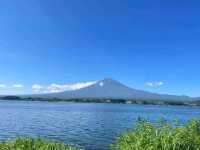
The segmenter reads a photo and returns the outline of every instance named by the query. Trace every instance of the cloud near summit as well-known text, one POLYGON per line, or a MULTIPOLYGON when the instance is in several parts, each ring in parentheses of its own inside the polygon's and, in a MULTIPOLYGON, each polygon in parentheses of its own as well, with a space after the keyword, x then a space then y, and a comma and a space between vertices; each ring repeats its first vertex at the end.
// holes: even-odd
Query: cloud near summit
POLYGON ((37 85, 39 84, 34 84, 32 87, 33 92, 46 93, 54 93, 66 91, 71 91, 76 90, 87 87, 91 85, 97 83, 94 81, 92 82, 84 82, 72 84, 59 84, 53 83, 47 86, 37 85))
POLYGON ((150 87, 159 87, 165 84, 163 83, 165 82, 159 81, 155 81, 157 82, 147 82, 146 85, 150 87))

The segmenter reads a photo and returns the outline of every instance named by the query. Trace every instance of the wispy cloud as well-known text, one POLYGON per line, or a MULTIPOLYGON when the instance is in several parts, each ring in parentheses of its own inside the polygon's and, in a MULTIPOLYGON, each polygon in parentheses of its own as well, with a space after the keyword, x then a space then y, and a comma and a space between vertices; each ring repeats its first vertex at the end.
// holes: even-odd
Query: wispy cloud
POLYGON ((7 86, 4 84, 0 84, 0 88, 5 88, 7 86))
POLYGON ((47 87, 47 91, 49 91, 51 93, 66 91, 70 91, 79 89, 84 88, 93 84, 97 82, 84 82, 82 83, 69 84, 59 85, 61 84, 56 84, 54 83, 50 85, 47 87))
POLYGON ((95 82, 80 82, 82 83, 68 84, 59 84, 53 83, 47 86, 44 86, 36 84, 33 85, 32 88, 34 92, 49 93, 53 93, 67 91, 71 91, 76 90, 87 87, 91 85, 97 83, 95 82))
POLYGON ((20 84, 14 84, 13 87, 16 88, 21 88, 25 86, 21 84, 20 84))
POLYGON ((165 84, 163 83, 165 82, 159 81, 155 81, 157 82, 147 82, 146 85, 152 87, 159 87, 165 84))
POLYGON ((34 84, 33 86, 32 84, 32 88, 33 92, 41 92, 43 90, 43 86, 42 86, 38 84, 34 84))

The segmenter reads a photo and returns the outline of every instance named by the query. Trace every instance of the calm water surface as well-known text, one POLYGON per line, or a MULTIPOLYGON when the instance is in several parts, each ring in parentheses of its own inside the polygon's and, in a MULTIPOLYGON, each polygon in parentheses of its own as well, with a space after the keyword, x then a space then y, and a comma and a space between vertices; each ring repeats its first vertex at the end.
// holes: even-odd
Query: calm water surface
POLYGON ((61 141, 67 144, 78 146, 91 150, 95 149, 102 150, 108 149, 108 145, 115 142, 117 136, 133 126, 138 117, 143 117, 155 122, 158 118, 162 117, 171 122, 178 118, 183 125, 188 120, 192 118, 200 118, 200 107, 167 106, 136 105, 116 104, 98 104, 72 103, 56 102, 58 103, 44 102, 30 102, 8 101, 0 101, 0 140, 5 140, 14 138, 20 136, 44 137, 45 138, 61 141))

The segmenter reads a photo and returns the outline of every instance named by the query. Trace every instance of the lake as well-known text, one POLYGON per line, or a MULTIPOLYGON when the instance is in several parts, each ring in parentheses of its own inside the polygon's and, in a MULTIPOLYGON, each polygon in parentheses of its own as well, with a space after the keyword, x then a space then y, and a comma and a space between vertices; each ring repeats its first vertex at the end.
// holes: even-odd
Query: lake
POLYGON ((159 118, 164 117, 167 121, 172 122, 178 119, 182 125, 192 118, 200 118, 200 107, 172 106, 146 105, 112 104, 82 103, 53 102, 39 102, 17 101, 0 101, 0 139, 1 141, 10 139, 21 136, 42 137, 48 139, 57 140, 72 145, 81 147, 90 150, 98 149, 99 150, 107 150, 110 143, 114 143, 117 137, 128 129, 132 128, 139 116, 154 122, 159 118))

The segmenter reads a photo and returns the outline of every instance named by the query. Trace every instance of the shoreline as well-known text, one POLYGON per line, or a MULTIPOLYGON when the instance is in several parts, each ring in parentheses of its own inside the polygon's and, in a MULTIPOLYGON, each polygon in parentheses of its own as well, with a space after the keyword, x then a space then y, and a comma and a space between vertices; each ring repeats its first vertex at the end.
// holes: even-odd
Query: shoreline
POLYGON ((98 103, 115 104, 124 104, 147 105, 156 105, 173 106, 189 106, 193 107, 195 106, 199 107, 200 105, 200 101, 198 100, 191 101, 177 100, 151 100, 133 99, 109 99, 104 98, 100 99, 87 98, 73 99, 69 99, 51 98, 31 97, 10 96, 2 96, 4 97, 0 97, 0 101, 28 101, 49 102, 61 102, 78 103, 98 103))

